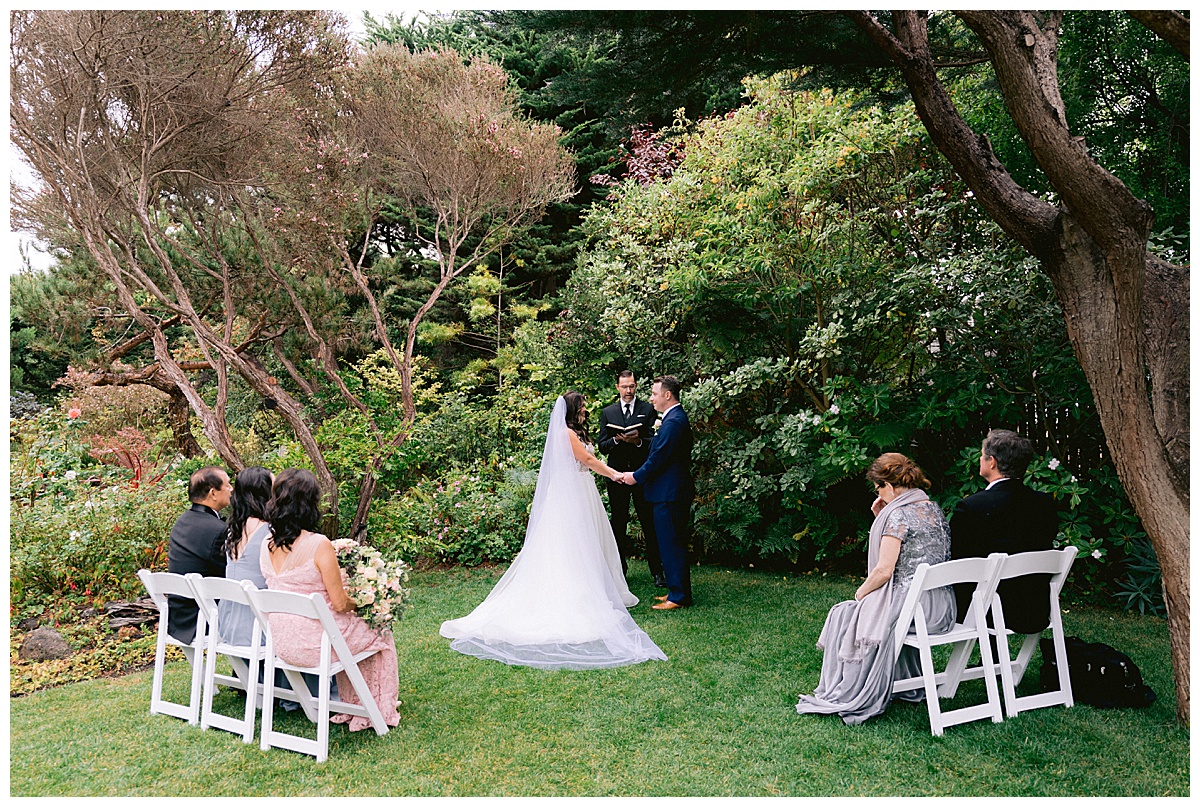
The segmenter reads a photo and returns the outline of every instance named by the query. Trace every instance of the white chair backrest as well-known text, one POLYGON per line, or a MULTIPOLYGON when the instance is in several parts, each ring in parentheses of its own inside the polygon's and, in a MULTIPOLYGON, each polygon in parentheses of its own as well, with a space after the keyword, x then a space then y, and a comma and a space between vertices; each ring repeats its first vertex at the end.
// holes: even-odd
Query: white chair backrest
POLYGON ((1051 574, 1051 595, 1057 595, 1061 588, 1077 554, 1077 547, 1068 546, 1061 549, 1018 553, 1008 556, 1001 568, 1000 579, 1004 580, 1031 574, 1051 574))
MULTIPOLYGON (((999 570, 1006 555, 1002 553, 993 553, 985 558, 964 558, 931 565, 923 562, 916 569, 895 628, 894 641, 895 652, 898 656, 919 603, 922 592, 960 583, 976 583, 976 589, 972 597, 972 609, 989 607, 992 596, 999 579, 999 570)), ((966 615, 959 614, 958 622, 962 623, 966 615)))
POLYGON ((306 595, 293 592, 280 591, 267 589, 257 589, 250 596, 251 600, 263 615, 274 613, 285 613, 320 620, 317 603, 323 606, 328 610, 323 598, 318 592, 306 595))
POLYGON ((253 584, 243 581, 217 577, 204 577, 197 574, 187 576, 192 583, 197 598, 209 612, 216 609, 217 600, 225 600, 249 606, 249 599, 246 593, 245 586, 253 588, 253 584))
POLYGON ((335 655, 342 663, 348 665, 352 663, 353 656, 327 602, 319 592, 303 595, 298 593, 263 589, 248 589, 247 593, 252 607, 264 622, 264 629, 269 633, 269 623, 265 618, 272 613, 284 613, 314 619, 322 625, 325 635, 321 641, 328 640, 335 655))
POLYGON ((137 573, 148 593, 160 610, 166 607, 166 595, 173 595, 195 600, 195 593, 190 583, 183 575, 167 572, 153 572, 143 569, 137 573))
MULTIPOLYGON (((301 594, 291 591, 272 591, 268 588, 252 588, 246 592, 250 598, 251 607, 258 612, 260 618, 270 614, 291 614, 295 616, 303 616, 319 622, 323 627, 332 647, 343 664, 347 664, 352 656, 341 629, 334 620, 334 613, 329 609, 329 605, 319 593, 301 594)), ((267 625, 263 627, 269 630, 271 626, 267 625)))

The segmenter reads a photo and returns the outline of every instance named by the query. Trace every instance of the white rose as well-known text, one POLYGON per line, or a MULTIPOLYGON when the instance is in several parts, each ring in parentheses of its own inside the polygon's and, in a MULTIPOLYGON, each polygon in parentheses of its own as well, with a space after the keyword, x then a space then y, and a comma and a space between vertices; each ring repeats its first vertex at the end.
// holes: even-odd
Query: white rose
POLYGON ((361 571, 361 577, 367 580, 374 580, 378 578, 378 571, 374 567, 368 566, 361 571))
POLYGON ((73 470, 69 470, 64 473, 64 478, 68 480, 74 480, 77 476, 77 472, 73 470))

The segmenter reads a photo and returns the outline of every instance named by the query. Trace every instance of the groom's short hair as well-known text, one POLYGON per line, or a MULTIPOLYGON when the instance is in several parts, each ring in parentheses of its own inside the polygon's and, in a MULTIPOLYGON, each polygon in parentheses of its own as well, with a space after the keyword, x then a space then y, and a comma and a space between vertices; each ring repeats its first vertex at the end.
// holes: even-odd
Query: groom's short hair
POLYGON ((660 384, 662 389, 670 392, 675 400, 680 400, 681 385, 677 378, 671 375, 665 375, 654 379, 654 383, 660 384))

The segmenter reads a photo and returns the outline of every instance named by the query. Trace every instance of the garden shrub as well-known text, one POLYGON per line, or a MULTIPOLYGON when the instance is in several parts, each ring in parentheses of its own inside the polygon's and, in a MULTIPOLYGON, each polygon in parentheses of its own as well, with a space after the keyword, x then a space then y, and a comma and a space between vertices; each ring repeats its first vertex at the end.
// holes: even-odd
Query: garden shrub
POLYGON ((431 555, 439 559, 472 565, 490 561, 508 561, 519 551, 524 541, 526 525, 536 483, 536 472, 518 469, 506 471, 497 467, 450 472, 429 478, 419 486, 393 498, 382 510, 379 520, 390 519, 387 527, 372 532, 372 543, 386 553, 394 552, 403 557, 409 552, 431 555))

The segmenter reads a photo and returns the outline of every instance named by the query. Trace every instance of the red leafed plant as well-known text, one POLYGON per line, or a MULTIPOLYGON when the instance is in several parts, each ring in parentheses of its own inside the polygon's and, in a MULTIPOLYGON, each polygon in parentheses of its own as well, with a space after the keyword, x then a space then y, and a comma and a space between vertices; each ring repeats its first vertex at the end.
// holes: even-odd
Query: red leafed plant
POLYGON ((166 470, 154 474, 155 464, 146 460, 151 448, 150 443, 138 429, 131 427, 119 429, 114 436, 98 435, 89 436, 88 441, 93 447, 89 450, 90 456, 103 463, 125 468, 132 472, 131 486, 138 489, 144 480, 149 485, 155 484, 164 477, 166 470))

